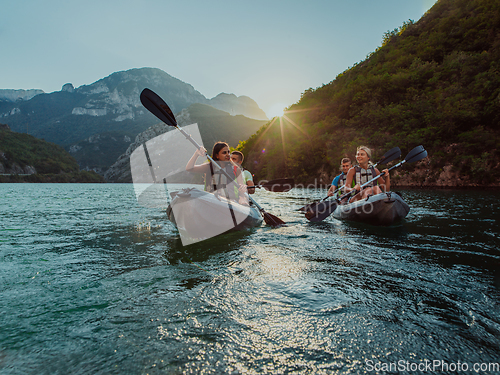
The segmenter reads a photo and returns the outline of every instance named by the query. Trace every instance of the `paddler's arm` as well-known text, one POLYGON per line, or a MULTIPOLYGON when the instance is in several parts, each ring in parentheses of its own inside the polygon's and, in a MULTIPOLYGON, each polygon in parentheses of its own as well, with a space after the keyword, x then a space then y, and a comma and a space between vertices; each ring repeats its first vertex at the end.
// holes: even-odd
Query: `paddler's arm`
POLYGON ((375 170, 376 175, 380 175, 380 176, 377 180, 378 185, 382 191, 386 192, 390 190, 390 177, 388 177, 389 174, 388 169, 384 169, 381 173, 377 168, 374 168, 375 170))
POLYGON ((390 191, 390 187, 391 187, 389 170, 387 169, 383 169, 385 170, 382 170, 383 177, 380 178, 384 180, 385 190, 386 192, 390 191))
POLYGON ((253 194, 255 193, 254 182, 250 180, 248 180, 246 184, 247 186, 247 191, 249 194, 253 194))
POLYGON ((206 165, 205 164, 199 165, 195 165, 196 160, 201 156, 202 157, 206 155, 206 150, 204 147, 200 147, 199 149, 195 151, 195 152, 188 162, 185 169, 190 172, 205 173, 206 169, 206 165))
POLYGON ((339 176, 336 176, 332 182, 332 183, 327 193, 328 198, 329 197, 334 195, 334 191, 336 191, 337 190, 340 178, 341 175, 337 175, 339 176))
POLYGON ((344 190, 345 193, 349 192, 353 190, 357 190, 358 193, 361 189, 360 185, 358 184, 355 185, 353 189, 351 186, 352 186, 352 182, 355 174, 355 169, 353 168, 351 168, 348 172, 345 183, 344 190))
POLYGON ((255 185, 253 181, 253 178, 250 172, 242 169, 242 173, 244 180, 246 180, 247 189, 247 193, 250 194, 254 194, 255 192, 255 188, 252 186, 256 186, 255 185))

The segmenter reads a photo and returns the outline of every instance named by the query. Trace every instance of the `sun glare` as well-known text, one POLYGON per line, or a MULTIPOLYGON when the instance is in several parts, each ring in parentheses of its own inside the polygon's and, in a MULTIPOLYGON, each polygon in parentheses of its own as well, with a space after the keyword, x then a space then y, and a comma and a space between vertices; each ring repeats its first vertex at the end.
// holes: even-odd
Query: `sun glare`
POLYGON ((277 103, 273 105, 272 105, 269 110, 268 113, 268 117, 271 119, 277 116, 278 117, 279 117, 283 116, 286 105, 282 103, 277 103))
MULTIPOLYGON (((279 123, 280 130, 281 136, 281 140, 283 148, 283 154, 285 162, 285 173, 287 170, 287 166, 286 159, 287 155, 286 146, 286 139, 285 134, 290 126, 302 133, 305 137, 309 138, 310 137, 306 131, 305 131, 288 116, 290 114, 293 112, 299 112, 311 109, 294 110, 285 112, 285 104, 277 103, 271 107, 267 114, 271 118, 265 130, 258 136, 257 143, 258 143, 272 127, 275 123, 279 123)), ((266 150, 264 147, 261 152, 266 154, 266 150)))

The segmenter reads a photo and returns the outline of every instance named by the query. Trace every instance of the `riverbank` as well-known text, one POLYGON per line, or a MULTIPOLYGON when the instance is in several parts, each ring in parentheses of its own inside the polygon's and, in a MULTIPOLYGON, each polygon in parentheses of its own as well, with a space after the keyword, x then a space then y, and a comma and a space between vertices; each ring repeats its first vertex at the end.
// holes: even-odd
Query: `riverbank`
MULTIPOLYGON (((442 166, 434 165, 432 160, 426 159, 414 165, 406 165, 401 168, 395 169, 390 172, 391 178, 391 187, 393 188, 435 188, 439 189, 444 188, 500 188, 500 178, 496 177, 496 173, 494 169, 500 169, 500 162, 495 167, 485 166, 482 169, 478 168, 473 176, 463 173, 461 167, 456 165, 448 164, 442 166)), ((317 178, 312 179, 308 175, 306 182, 295 179, 297 185, 307 187, 329 187, 331 182, 337 174, 332 174, 332 171, 323 166, 316 173, 317 178)), ((383 166, 380 170, 387 167, 383 166)))
POLYGON ((411 171, 403 170, 394 171, 391 175, 391 185, 402 187, 416 187, 439 188, 471 188, 475 187, 482 188, 488 187, 495 188, 500 188, 500 181, 484 182, 484 179, 480 182, 471 178, 470 176, 460 173, 460 169, 453 165, 446 165, 438 169, 430 169, 426 164, 421 164, 411 171))

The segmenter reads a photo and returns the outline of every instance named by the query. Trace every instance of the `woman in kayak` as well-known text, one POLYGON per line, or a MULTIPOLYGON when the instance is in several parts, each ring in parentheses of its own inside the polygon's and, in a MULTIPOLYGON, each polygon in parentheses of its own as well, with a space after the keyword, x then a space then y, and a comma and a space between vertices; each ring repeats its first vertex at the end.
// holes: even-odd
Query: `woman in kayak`
POLYGON ((373 167, 370 162, 371 156, 371 150, 365 146, 361 146, 357 148, 356 158, 358 166, 351 168, 347 174, 345 185, 345 191, 348 192, 356 189, 357 193, 350 200, 351 203, 358 200, 390 190, 390 178, 388 169, 384 169, 381 174, 378 169, 373 167), (378 179, 367 185, 361 188, 361 186, 378 175, 382 175, 378 179), (351 188, 353 180, 355 182, 355 186, 351 188))
POLYGON ((218 142, 213 146, 212 153, 212 158, 218 165, 214 166, 211 160, 199 165, 195 165, 197 158, 202 157, 206 155, 206 149, 202 147, 196 151, 186 165, 186 171, 205 174, 205 191, 211 192, 215 192, 229 199, 248 205, 248 201, 245 196, 246 189, 241 172, 241 169, 231 162, 230 157, 229 145, 224 142, 218 142), (230 178, 229 182, 226 173, 230 178), (222 170, 226 172, 225 175, 222 170))

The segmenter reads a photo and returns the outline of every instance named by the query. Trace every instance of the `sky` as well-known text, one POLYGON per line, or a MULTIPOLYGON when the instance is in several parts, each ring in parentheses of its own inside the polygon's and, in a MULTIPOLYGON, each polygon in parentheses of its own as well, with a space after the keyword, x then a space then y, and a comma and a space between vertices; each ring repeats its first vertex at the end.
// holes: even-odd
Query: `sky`
POLYGON ((319 87, 332 81, 340 73, 364 59, 381 45, 384 33, 399 27, 409 20, 418 21, 437 0, 254 0, 250 1, 164 0, 4 0, 0 9, 0 89, 41 89, 47 93, 61 90, 64 84, 71 83, 76 87, 92 83, 115 72, 134 68, 151 67, 158 68, 191 85, 209 99, 222 92, 252 97, 270 118, 279 114, 286 107, 298 101, 305 90, 319 87))

